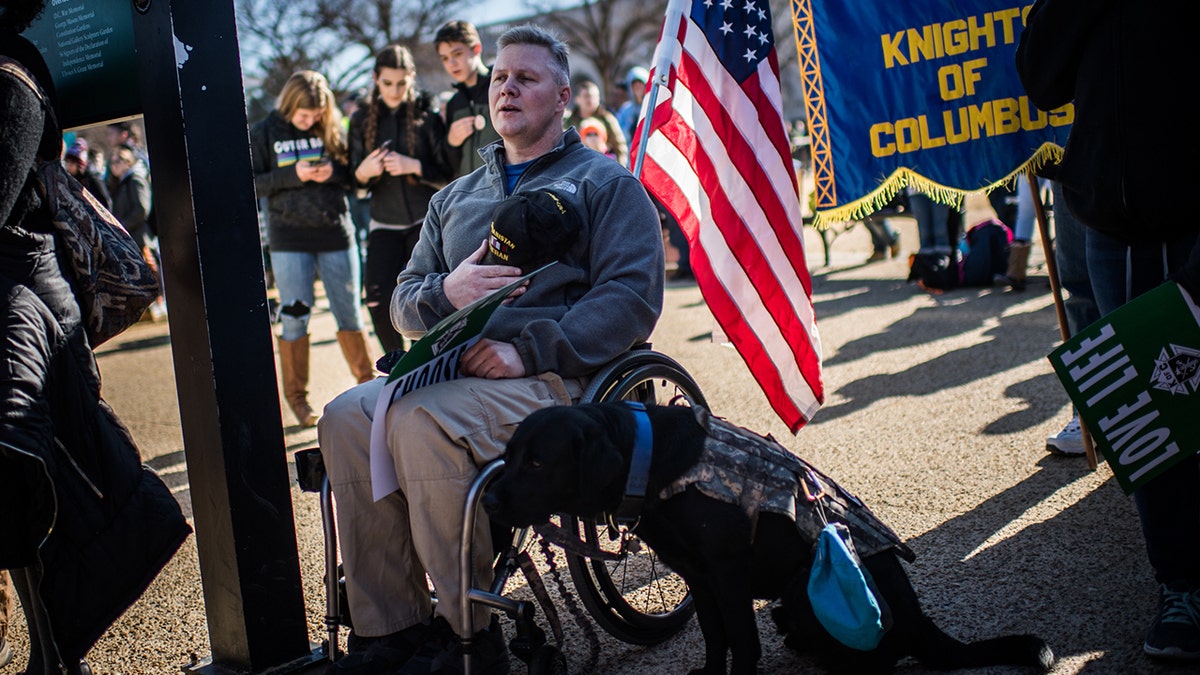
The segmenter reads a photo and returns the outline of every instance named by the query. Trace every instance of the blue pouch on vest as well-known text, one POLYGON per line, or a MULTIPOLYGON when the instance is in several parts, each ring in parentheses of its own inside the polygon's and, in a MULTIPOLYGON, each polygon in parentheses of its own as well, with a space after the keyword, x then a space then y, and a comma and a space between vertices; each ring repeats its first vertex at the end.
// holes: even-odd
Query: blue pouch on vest
POLYGON ((863 651, 869 651, 877 646, 891 623, 887 605, 875 590, 869 574, 862 566, 851 542, 848 528, 840 523, 829 523, 823 529, 818 539, 808 585, 808 593, 813 611, 823 627, 837 640, 848 647, 863 651))

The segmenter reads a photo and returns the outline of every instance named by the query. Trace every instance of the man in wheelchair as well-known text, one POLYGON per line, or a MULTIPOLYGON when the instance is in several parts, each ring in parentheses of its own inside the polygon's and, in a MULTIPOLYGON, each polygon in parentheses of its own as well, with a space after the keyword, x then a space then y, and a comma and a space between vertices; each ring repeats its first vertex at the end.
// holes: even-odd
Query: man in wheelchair
MULTIPOLYGON (((501 455, 517 424, 535 409, 577 403, 591 373, 650 336, 662 309, 664 257, 657 214, 643 187, 627 170, 583 145, 575 128, 561 130, 562 112, 572 99, 566 44, 541 28, 521 25, 501 35, 489 91, 490 116, 502 140, 481 150, 486 165, 448 185, 433 198, 418 244, 392 298, 391 315, 397 329, 416 338, 446 316, 520 277, 518 266, 484 264, 493 212, 509 195, 548 192, 579 220, 579 234, 554 265, 537 274, 492 315, 480 341, 467 350, 461 363, 464 377, 419 388, 396 399, 385 414, 386 447, 371 461, 371 426, 383 379, 356 386, 330 402, 319 422, 319 443, 337 504, 337 524, 355 638, 348 656, 334 664, 338 673, 396 673, 461 672, 463 661, 454 628, 461 626, 459 568, 463 508, 467 491, 482 465, 501 455), (393 471, 399 489, 375 498, 371 466, 393 471), (426 574, 440 598, 434 615, 426 574)), ((508 673, 508 657, 498 624, 487 607, 474 606, 477 650, 471 663, 478 672, 508 673)), ((486 587, 492 576, 489 525, 482 515, 476 527, 473 559, 476 586, 486 587)))

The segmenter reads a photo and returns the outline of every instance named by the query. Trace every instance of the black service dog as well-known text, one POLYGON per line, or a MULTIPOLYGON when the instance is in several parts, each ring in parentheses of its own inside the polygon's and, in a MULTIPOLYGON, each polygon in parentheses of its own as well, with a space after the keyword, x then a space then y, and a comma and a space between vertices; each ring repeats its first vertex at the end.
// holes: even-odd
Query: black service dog
MULTIPOLYGON (((966 644, 942 632, 925 613, 893 547, 865 556, 863 562, 891 612, 893 623, 876 648, 864 652, 844 646, 825 631, 813 613, 806 590, 815 541, 805 541, 795 520, 769 511, 759 512, 755 521, 738 505, 716 499, 691 486, 663 500, 661 491, 698 463, 708 435, 691 408, 683 406, 646 406, 653 437, 653 452, 637 534, 689 584, 706 647, 706 666, 691 673, 725 674, 728 653, 732 653, 731 673, 755 673, 761 652, 752 599, 781 600, 772 615, 788 646, 814 655, 830 670, 851 673, 890 672, 901 657, 912 656, 929 668, 950 669, 1006 664, 1049 670, 1055 657, 1046 643, 1034 635, 1009 635, 966 644)), ((634 412, 622 403, 601 403, 549 408, 535 412, 520 424, 507 447, 507 468, 485 495, 484 506, 494 520, 513 526, 542 525, 556 512, 590 519, 616 512, 624 498, 636 431, 634 412)))

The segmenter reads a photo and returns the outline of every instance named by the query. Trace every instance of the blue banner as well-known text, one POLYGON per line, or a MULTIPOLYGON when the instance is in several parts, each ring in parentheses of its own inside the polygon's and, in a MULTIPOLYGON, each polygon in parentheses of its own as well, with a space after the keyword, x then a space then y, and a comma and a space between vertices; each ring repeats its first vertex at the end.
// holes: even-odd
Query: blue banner
POLYGON ((1010 0, 856 0, 852 2, 825 0, 793 0, 794 20, 814 164, 817 223, 853 219, 874 212, 907 184, 941 201, 957 205, 966 193, 989 189, 1012 179, 1017 173, 1060 157, 1074 116, 1072 104, 1051 112, 1037 110, 1025 95, 1015 68, 1015 53, 1028 4, 1015 4, 1010 0))

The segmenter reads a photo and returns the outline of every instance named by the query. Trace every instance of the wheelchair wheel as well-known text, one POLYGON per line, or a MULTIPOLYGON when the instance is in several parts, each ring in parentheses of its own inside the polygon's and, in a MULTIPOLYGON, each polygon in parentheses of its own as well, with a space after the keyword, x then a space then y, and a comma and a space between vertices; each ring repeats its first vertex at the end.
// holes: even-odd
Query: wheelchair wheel
MULTIPOLYGON (((624 548, 625 554, 618 561, 595 560, 572 554, 566 556, 572 581, 584 604, 599 626, 618 639, 631 644, 650 645, 664 641, 682 629, 695 612, 693 600, 683 579, 661 563, 653 550, 635 537, 628 541, 627 524, 618 522, 612 526, 594 521, 575 519, 575 527, 590 544, 597 544, 604 550, 618 551, 624 548)), ((660 353, 648 350, 634 350, 594 377, 582 397, 583 402, 631 400, 660 405, 707 405, 693 378, 674 360, 660 353)))

